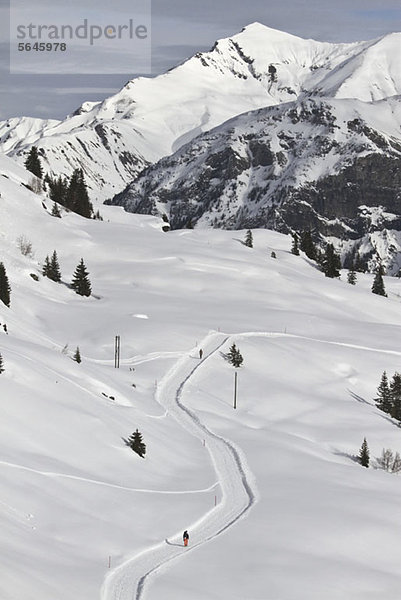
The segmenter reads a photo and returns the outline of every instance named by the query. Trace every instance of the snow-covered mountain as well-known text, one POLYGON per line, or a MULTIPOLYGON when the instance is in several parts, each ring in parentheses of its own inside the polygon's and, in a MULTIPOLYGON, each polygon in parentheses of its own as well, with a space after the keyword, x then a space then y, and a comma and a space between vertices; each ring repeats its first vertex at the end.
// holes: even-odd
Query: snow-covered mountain
MULTIPOLYGON (((112 202, 134 212, 167 215, 173 228, 193 225, 229 228, 266 227, 284 232, 311 229, 343 241, 344 251, 357 244, 370 259, 374 245, 367 240, 374 231, 401 229, 401 162, 401 96, 367 103, 360 100, 304 96, 296 101, 262 109, 242 115, 195 139, 172 155, 147 168, 121 193, 115 196, 112 202), (368 218, 371 211, 376 215, 379 211, 385 218, 368 218)), ((397 254, 400 249, 401 237, 397 232, 393 252, 381 243, 379 256, 393 272, 401 267, 397 254)))
POLYGON ((93 199, 105 199, 120 191, 147 165, 173 152, 202 132, 207 131, 243 112, 294 100, 307 94, 375 101, 401 93, 401 77, 397 62, 400 34, 393 34, 368 42, 333 44, 306 40, 254 23, 237 35, 218 41, 210 52, 200 53, 168 72, 155 78, 138 78, 128 82, 118 93, 102 102, 85 102, 74 114, 59 122, 27 118, 12 119, 0 123, 0 149, 22 161, 29 146, 38 145, 45 169, 54 175, 69 175, 76 166, 84 169, 93 199))
POLYGON ((253 231, 254 248, 243 245, 244 232, 204 229, 163 232, 160 218, 127 213, 119 207, 104 207, 105 221, 85 219, 70 212, 52 218, 48 198, 28 189, 32 175, 10 158, 0 154, 0 257, 12 287, 10 308, 0 302, 0 350, 4 372, 0 373, 0 555, 0 600, 90 600, 243 598, 266 599, 266 590, 281 600, 362 600, 399 600, 401 544, 399 533, 401 478, 378 468, 363 469, 354 458, 366 436, 374 468, 384 447, 401 453, 398 423, 377 409, 373 401, 382 372, 399 371, 401 317, 398 279, 384 277, 388 299, 371 294, 372 274, 358 274, 357 285, 325 278, 306 257, 290 254, 291 236, 261 229, 253 231), (81 256, 89 271, 94 295, 87 298, 76 295, 68 285, 81 256), (237 409, 232 409, 234 370, 222 357, 235 342, 245 360, 238 372, 237 409), (56 248, 63 280, 58 284, 42 276, 43 260, 56 248), (131 451, 122 441, 138 428, 146 445, 145 460, 131 451), (114 336, 121 335, 121 368, 114 369, 114 336), (190 548, 182 547, 182 530, 190 530, 190 548), (21 252, 21 235, 32 244, 29 254, 21 252), (78 345, 83 359, 80 364, 70 359, 78 345))

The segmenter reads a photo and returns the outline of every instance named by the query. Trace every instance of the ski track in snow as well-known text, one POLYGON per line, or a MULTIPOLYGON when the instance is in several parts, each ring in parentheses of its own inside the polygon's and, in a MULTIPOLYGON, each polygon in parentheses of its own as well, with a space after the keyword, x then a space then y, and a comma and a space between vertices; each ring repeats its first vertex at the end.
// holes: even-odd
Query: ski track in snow
POLYGON ((212 333, 200 344, 205 353, 204 358, 193 367, 193 358, 189 355, 180 359, 161 381, 156 393, 157 399, 180 424, 196 437, 205 441, 220 483, 222 499, 214 508, 189 527, 191 534, 191 546, 185 549, 181 540, 181 532, 149 549, 142 552, 131 558, 110 573, 103 584, 101 596, 102 600, 139 600, 143 599, 146 584, 159 568, 221 534, 243 517, 256 501, 256 493, 253 483, 253 478, 240 451, 228 440, 210 431, 191 410, 182 404, 181 397, 185 386, 196 370, 225 344, 229 336, 219 333, 212 333))
POLYGON ((361 350, 401 356, 401 352, 342 342, 331 341, 294 334, 278 332, 245 332, 231 335, 219 332, 210 334, 199 344, 205 351, 204 357, 194 368, 191 354, 181 357, 160 382, 156 394, 156 398, 166 411, 197 438, 204 439, 217 475, 221 490, 222 498, 218 505, 190 526, 191 536, 191 547, 183 548, 180 533, 130 558, 110 573, 103 584, 101 596, 101 600, 143 600, 146 583, 159 569, 200 545, 210 541, 236 523, 253 505, 257 499, 256 487, 242 452, 228 440, 210 431, 200 420, 197 415, 182 403, 181 398, 185 386, 197 369, 223 346, 229 338, 262 337, 297 339, 361 350))
POLYGON ((207 488, 194 490, 163 490, 140 488, 134 488, 111 483, 104 481, 72 475, 66 473, 62 473, 43 471, 22 465, 6 461, 0 460, 0 465, 30 472, 39 475, 48 477, 69 479, 80 482, 107 487, 114 488, 121 490, 139 493, 164 494, 169 495, 177 495, 192 494, 208 492, 217 487, 218 481, 207 488))

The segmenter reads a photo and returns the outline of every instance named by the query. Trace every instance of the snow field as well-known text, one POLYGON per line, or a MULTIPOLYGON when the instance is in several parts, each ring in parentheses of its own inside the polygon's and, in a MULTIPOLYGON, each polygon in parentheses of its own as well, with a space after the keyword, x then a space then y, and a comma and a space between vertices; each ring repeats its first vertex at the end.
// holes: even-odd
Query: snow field
POLYGON ((386 446, 399 451, 399 428, 371 405, 355 399, 348 390, 370 403, 384 368, 391 374, 400 368, 400 281, 385 277, 388 300, 370 294, 372 275, 358 276, 358 286, 326 279, 304 258, 290 255, 291 239, 271 231, 254 231, 254 250, 241 245, 245 232, 187 230, 162 233, 159 219, 126 214, 118 208, 104 207, 105 222, 86 221, 71 214, 55 220, 42 209, 41 200, 19 184, 27 173, 2 156, 0 184, 0 259, 6 267, 12 289, 10 309, 0 305, 0 324, 7 323, 8 336, 0 329, 0 349, 6 368, 0 379, 0 519, 1 535, 0 597, 4 600, 66 600, 101 597, 114 600, 115 582, 130 564, 123 594, 135 593, 131 565, 139 582, 151 570, 140 591, 142 598, 237 598, 241 600, 291 600, 303 598, 397 600, 400 544, 396 534, 400 477, 357 466, 347 454, 357 453, 365 435, 375 457, 386 446), (215 536, 245 505, 235 487, 239 474, 224 479, 224 451, 232 447, 240 458, 256 501, 237 524, 215 536), (221 357, 217 346, 227 336, 238 344, 246 362, 239 372, 238 411, 231 409, 233 370, 221 357), (67 285, 82 255, 89 270, 94 297, 80 299, 67 285), (48 281, 40 276, 42 260, 55 249, 58 253, 64 285, 48 281), (138 427, 148 448, 145 461, 133 453, 121 441, 138 427), (15 241, 21 234, 33 241, 34 258, 22 257, 15 241), (164 542, 178 543, 184 528, 191 530, 191 545, 183 560, 182 549, 164 542), (121 369, 114 370, 114 335, 122 335, 121 369), (84 361, 78 366, 70 357, 78 344, 84 361), (198 350, 210 331, 204 361, 199 361, 198 350), (212 445, 213 434, 226 441, 216 450, 212 445), (211 432, 204 447, 200 426, 211 432), (41 279, 36 283, 28 274, 37 273, 41 279), (180 388, 179 401, 189 414, 175 403, 180 388), (168 559, 160 571, 153 570, 168 559))

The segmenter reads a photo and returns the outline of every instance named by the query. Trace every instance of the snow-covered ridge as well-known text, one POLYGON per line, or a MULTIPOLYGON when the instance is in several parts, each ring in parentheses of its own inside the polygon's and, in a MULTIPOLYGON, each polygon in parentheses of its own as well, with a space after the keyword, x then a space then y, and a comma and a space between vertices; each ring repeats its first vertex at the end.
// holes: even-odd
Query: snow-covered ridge
POLYGON ((0 123, 0 148, 22 160, 27 149, 35 143, 41 150, 45 169, 52 173, 70 175, 73 169, 79 166, 85 171, 93 199, 110 197, 119 191, 147 165, 173 152, 202 132, 206 131, 243 112, 294 100, 306 94, 316 94, 371 101, 401 93, 401 78, 396 59, 399 47, 400 34, 392 34, 374 41, 345 44, 333 44, 307 40, 254 23, 244 28, 240 33, 218 41, 210 52, 197 54, 174 69, 153 79, 140 77, 129 82, 118 93, 99 103, 86 102, 72 115, 60 122, 25 118, 13 119, 0 123), (274 78, 269 68, 275 68, 274 78))

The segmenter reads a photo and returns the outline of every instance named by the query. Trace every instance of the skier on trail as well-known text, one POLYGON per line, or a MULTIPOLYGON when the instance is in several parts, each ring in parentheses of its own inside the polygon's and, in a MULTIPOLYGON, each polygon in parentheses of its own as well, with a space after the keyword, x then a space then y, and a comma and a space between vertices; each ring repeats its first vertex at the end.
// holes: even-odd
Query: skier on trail
POLYGON ((184 546, 188 546, 189 539, 189 535, 187 530, 185 530, 183 534, 183 538, 184 546))

